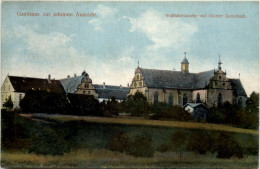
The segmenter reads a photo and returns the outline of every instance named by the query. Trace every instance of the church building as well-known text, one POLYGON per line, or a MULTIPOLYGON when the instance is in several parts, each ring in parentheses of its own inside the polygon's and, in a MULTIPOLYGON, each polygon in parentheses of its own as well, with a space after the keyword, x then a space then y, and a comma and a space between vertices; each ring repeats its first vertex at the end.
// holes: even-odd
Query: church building
POLYGON ((144 94, 147 98, 149 103, 165 102, 172 105, 179 105, 183 106, 187 103, 204 103, 210 107, 216 107, 221 105, 226 102, 228 102, 231 104, 237 104, 245 108, 245 103, 247 99, 247 95, 241 82, 240 79, 235 79, 227 78, 226 73, 222 69, 220 59, 219 61, 217 70, 211 70, 197 73, 193 73, 189 72, 189 62, 186 57, 186 52, 185 56, 181 64, 181 71, 167 70, 162 70, 142 68, 138 66, 136 70, 135 69, 135 74, 130 87, 130 91, 129 95, 134 95, 138 91, 144 94))

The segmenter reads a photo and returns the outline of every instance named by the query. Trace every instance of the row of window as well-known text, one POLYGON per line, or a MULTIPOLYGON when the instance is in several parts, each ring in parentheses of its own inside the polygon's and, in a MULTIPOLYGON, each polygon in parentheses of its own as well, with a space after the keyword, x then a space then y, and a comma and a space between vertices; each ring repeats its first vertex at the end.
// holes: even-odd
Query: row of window
POLYGON ((88 95, 92 93, 89 91, 83 91, 83 94, 88 94, 88 95))
MULTIPOLYGON (((218 95, 218 106, 221 106, 223 103, 223 96, 220 92, 218 95)), ((173 102, 173 95, 171 92, 168 97, 168 104, 171 104, 172 106, 173 102)), ((158 103, 159 101, 159 97, 158 92, 155 92, 154 95, 154 103, 158 103)), ((188 99, 185 93, 183 96, 183 105, 185 105, 188 101, 188 99)), ((198 93, 197 92, 196 98, 196 102, 199 103, 201 102, 200 94, 198 93)), ((238 105, 241 106, 242 106, 243 102, 242 98, 240 97, 238 100, 238 105)))
MULTIPOLYGON (((218 85, 218 82, 215 82, 215 85, 218 85)), ((225 83, 221 84, 224 86, 225 86, 225 83)))
MULTIPOLYGON (((168 97, 168 104, 173 105, 174 98, 172 93, 170 93, 168 97)), ((154 95, 154 103, 158 103, 159 101, 159 99, 158 92, 155 92, 154 95)), ((183 105, 185 105, 188 101, 188 99, 185 93, 183 96, 183 105)), ((200 103, 200 96, 198 92, 197 97, 197 98, 199 101, 200 103)))
POLYGON ((89 88, 89 84, 87 83, 85 83, 85 88, 89 88))
POLYGON ((138 87, 142 87, 143 86, 142 82, 134 82, 134 88, 138 87))

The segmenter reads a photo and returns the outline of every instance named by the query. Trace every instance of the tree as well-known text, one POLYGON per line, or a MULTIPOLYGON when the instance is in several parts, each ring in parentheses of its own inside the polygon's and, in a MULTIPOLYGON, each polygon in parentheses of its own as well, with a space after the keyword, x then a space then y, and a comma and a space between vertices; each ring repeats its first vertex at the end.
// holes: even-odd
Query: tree
POLYGON ((37 154, 41 154, 45 155, 49 154, 54 155, 62 155, 65 153, 71 152, 70 151, 70 149, 68 145, 62 137, 52 129, 46 127, 38 133, 34 135, 31 147, 29 149, 29 153, 34 152, 37 154))
POLYGON ((233 156, 240 158, 244 157, 243 156, 243 154, 241 146, 237 143, 232 135, 227 133, 221 132, 218 137, 216 141, 217 141, 217 158, 231 158, 233 156))
POLYGON ((149 106, 147 100, 147 98, 140 92, 136 92, 135 95, 129 96, 125 103, 126 108, 127 112, 131 113, 134 116, 140 116, 147 117, 149 113, 149 106))
POLYGON ((245 109, 247 113, 248 117, 248 122, 250 125, 246 127, 248 128, 257 129, 258 129, 259 125, 259 120, 258 122, 259 116, 259 94, 260 93, 252 92, 249 98, 246 103, 246 107, 245 109))
POLYGON ((192 151, 196 153, 196 157, 197 155, 197 153, 202 154, 206 154, 206 152, 210 150, 209 140, 208 136, 205 131, 195 131, 197 132, 193 132, 190 137, 187 145, 187 148, 192 151))
POLYGON ((151 135, 150 135, 146 133, 142 133, 138 135, 134 138, 134 139, 130 144, 130 145, 127 150, 127 154, 132 155, 136 157, 153 157, 153 156, 155 152, 154 144, 152 139, 151 135))
POLYGON ((253 92, 252 92, 249 98, 246 102, 246 110, 250 113, 258 113, 259 109, 258 111, 259 107, 259 93, 253 92))
POLYGON ((217 139, 219 135, 219 133, 214 131, 215 132, 211 132, 208 136, 209 151, 212 153, 212 157, 214 153, 217 152, 217 148, 218 144, 217 139))
POLYGON ((119 115, 119 103, 116 101, 114 96, 112 96, 111 100, 108 101, 106 107, 105 108, 108 113, 108 114, 115 115, 119 115))
POLYGON ((186 148, 187 136, 186 132, 182 131, 176 131, 176 132, 172 134, 171 139, 171 148, 172 150, 177 152, 177 154, 178 152, 181 158, 182 153, 186 148))
POLYGON ((157 151, 161 152, 162 153, 166 152, 170 150, 170 146, 166 144, 164 144, 160 145, 157 149, 157 151))
POLYGON ((12 109, 13 107, 13 102, 11 96, 9 96, 7 100, 6 98, 6 100, 3 104, 3 107, 12 109))
POLYGON ((122 153, 127 151, 127 150, 130 145, 130 141, 129 138, 130 140, 129 136, 122 132, 120 133, 111 139, 108 143, 108 148, 113 151, 118 151, 122 153))
POLYGON ((170 118, 180 121, 192 121, 193 119, 192 115, 186 111, 180 106, 171 106, 168 110, 166 114, 165 113, 165 118, 170 118))

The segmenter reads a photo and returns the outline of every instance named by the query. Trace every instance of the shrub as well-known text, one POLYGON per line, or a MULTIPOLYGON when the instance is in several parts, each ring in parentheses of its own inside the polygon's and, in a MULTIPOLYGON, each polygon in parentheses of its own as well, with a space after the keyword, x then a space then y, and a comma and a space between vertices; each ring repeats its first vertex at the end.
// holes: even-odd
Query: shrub
POLYGON ((123 104, 126 111, 127 112, 134 116, 140 116, 147 117, 149 113, 149 105, 147 101, 147 98, 140 92, 136 92, 135 95, 129 96, 127 100, 123 104))
POLYGON ((192 133, 189 139, 187 146, 188 150, 190 150, 196 153, 197 156, 197 153, 202 154, 206 154, 206 152, 210 150, 209 140, 208 136, 205 131, 196 131, 192 133))
POLYGON ((192 121, 193 119, 192 115, 186 111, 180 106, 173 106, 171 107, 170 107, 165 116, 165 118, 170 118, 180 121, 192 121))
POLYGON ((130 155, 132 155, 136 157, 153 157, 153 156, 155 152, 154 144, 151 136, 145 133, 143 133, 141 134, 136 136, 132 142, 130 144, 129 148, 128 148, 126 153, 130 155))
POLYGON ((71 152, 70 151, 69 147, 66 143, 65 140, 52 129, 46 127, 38 133, 34 135, 31 147, 29 149, 29 153, 34 152, 37 154, 41 154, 45 155, 49 154, 54 155, 62 155, 65 153, 71 152))
POLYGON ((157 149, 157 151, 161 152, 162 153, 166 152, 170 150, 170 146, 165 144, 160 145, 157 149))
POLYGON ((116 101, 114 95, 111 99, 111 100, 108 101, 105 107, 106 110, 105 111, 104 116, 114 115, 118 115, 119 113, 119 105, 121 104, 116 101))
POLYGON ((239 144, 235 141, 233 136, 230 134, 225 133, 221 132, 217 140, 217 158, 231 158, 232 156, 236 157, 241 158, 243 157, 243 153, 241 148, 239 144))
POLYGON ((112 151, 118 151, 122 153, 122 152, 126 152, 128 147, 130 146, 130 143, 129 136, 128 136, 125 134, 121 132, 121 133, 117 135, 110 140, 108 144, 108 148, 112 151))
POLYGON ((7 100, 6 98, 6 100, 3 104, 3 107, 11 109, 13 108, 13 102, 11 96, 9 96, 7 100))
POLYGON ((187 136, 186 132, 182 131, 177 131, 171 135, 171 149, 176 152, 179 153, 180 157, 181 157, 183 151, 187 150, 186 149, 187 136))

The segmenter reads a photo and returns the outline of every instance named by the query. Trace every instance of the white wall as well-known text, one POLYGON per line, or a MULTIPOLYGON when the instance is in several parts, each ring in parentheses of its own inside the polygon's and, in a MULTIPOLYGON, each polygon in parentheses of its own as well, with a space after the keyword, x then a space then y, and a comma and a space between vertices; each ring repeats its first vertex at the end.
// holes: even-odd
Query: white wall
POLYGON ((11 97, 11 98, 14 104, 13 108, 19 108, 19 101, 20 103, 19 95, 21 94, 22 98, 24 97, 25 93, 21 93, 16 92, 15 91, 12 85, 8 76, 7 76, 1 88, 1 108, 3 108, 3 104, 10 95, 11 97))
POLYGON ((185 108, 185 110, 192 114, 193 114, 194 110, 194 108, 193 108, 189 105, 188 104, 185 108))

